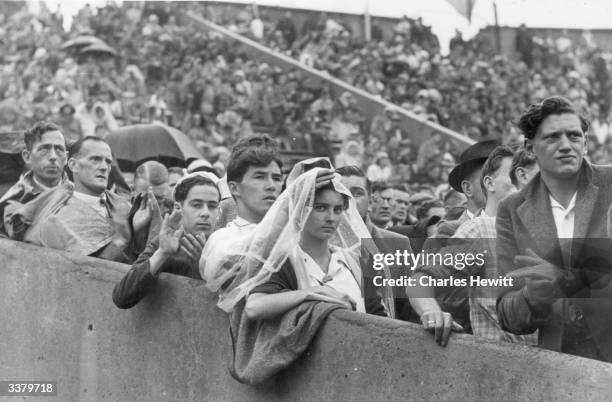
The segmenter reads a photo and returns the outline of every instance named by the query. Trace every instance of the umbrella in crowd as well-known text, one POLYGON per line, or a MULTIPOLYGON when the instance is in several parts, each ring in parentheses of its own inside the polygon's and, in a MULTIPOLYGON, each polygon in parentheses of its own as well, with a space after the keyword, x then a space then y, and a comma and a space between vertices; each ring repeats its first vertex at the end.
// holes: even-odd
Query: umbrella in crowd
POLYGON ((88 54, 93 54, 107 56, 117 56, 116 50, 111 47, 103 42, 98 43, 94 43, 83 48, 80 52, 81 55, 88 54))
POLYGON ((81 35, 64 43, 61 47, 62 50, 67 50, 73 48, 77 48, 89 46, 95 44, 103 44, 107 46, 105 42, 101 39, 97 37, 89 35, 81 35))
POLYGON ((131 171, 142 162, 149 160, 157 160, 168 166, 185 166, 193 160, 203 158, 189 137, 177 129, 161 124, 139 124, 122 127, 111 133, 106 138, 120 166, 123 171, 131 171))

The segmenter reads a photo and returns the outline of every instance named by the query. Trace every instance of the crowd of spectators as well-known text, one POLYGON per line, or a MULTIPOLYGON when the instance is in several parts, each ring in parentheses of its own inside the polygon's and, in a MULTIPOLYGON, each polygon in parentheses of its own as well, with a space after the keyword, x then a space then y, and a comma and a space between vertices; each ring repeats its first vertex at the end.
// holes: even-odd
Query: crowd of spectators
POLYGON ((579 40, 572 40, 565 31, 558 37, 539 37, 524 26, 520 27, 516 39, 517 60, 498 53, 484 35, 465 41, 459 31, 451 41, 449 55, 442 56, 437 38, 420 19, 403 18, 387 35, 374 23, 370 40, 366 41, 351 32, 350 25, 325 13, 313 14, 299 27, 289 11, 281 20, 266 18, 266 12, 251 7, 238 14, 210 8, 208 16, 236 31, 266 44, 273 49, 291 56, 308 65, 324 71, 374 95, 379 96, 411 111, 415 114, 478 140, 498 139, 507 144, 520 143, 520 135, 511 123, 528 104, 554 94, 563 94, 578 105, 594 122, 591 132, 593 152, 591 157, 598 162, 612 162, 610 118, 612 83, 610 76, 612 53, 599 49, 590 32, 586 30, 579 40))

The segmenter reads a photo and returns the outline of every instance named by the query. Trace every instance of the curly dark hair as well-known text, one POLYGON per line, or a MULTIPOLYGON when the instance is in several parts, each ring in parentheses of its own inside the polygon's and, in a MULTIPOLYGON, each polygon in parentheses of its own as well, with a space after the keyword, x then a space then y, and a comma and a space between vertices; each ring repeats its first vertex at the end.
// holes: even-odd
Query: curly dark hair
POLYGON ((583 116, 579 112, 569 100, 560 96, 554 96, 545 99, 538 103, 531 104, 523 113, 519 119, 517 126, 524 134, 526 139, 533 139, 540 125, 544 119, 551 115, 568 114, 574 114, 578 116, 580 120, 582 130, 586 133, 590 124, 588 120, 583 116))
POLYGON ((50 122, 44 121, 39 121, 30 128, 24 132, 24 142, 27 150, 31 151, 33 146, 35 142, 41 141, 43 135, 48 132, 53 131, 59 131, 61 132, 59 127, 55 124, 50 122))

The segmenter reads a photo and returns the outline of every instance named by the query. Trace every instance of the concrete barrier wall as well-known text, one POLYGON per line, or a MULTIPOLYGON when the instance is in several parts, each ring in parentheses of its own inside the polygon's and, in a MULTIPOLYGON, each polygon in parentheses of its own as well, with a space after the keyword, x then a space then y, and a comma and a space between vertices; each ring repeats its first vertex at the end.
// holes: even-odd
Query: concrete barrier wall
POLYGON ((612 365, 528 347, 498 345, 482 341, 477 342, 469 335, 454 335, 446 349, 435 345, 432 337, 413 324, 343 311, 333 312, 305 356, 283 374, 265 386, 253 387, 241 384, 232 379, 227 370, 230 352, 227 318, 215 305, 215 297, 205 289, 201 281, 163 274, 155 291, 132 310, 119 310, 111 303, 112 288, 127 270, 128 266, 36 247, 0 239, 0 291, 2 295, 0 310, 0 380, 57 380, 59 393, 56 398, 37 398, 56 401, 228 401, 289 400, 296 401, 329 400, 343 401, 434 400, 609 400, 612 393, 612 365))
POLYGON ((330 85, 335 96, 347 91, 353 94, 361 111, 368 122, 375 116, 383 113, 386 107, 396 110, 400 117, 401 125, 412 139, 414 144, 418 145, 423 141, 431 137, 432 133, 439 132, 460 151, 473 144, 474 140, 447 128, 430 122, 392 103, 376 97, 341 80, 334 78, 327 73, 304 65, 292 58, 269 49, 269 48, 200 17, 189 14, 182 14, 182 22, 191 22, 203 29, 216 32, 230 39, 235 40, 244 45, 245 49, 254 60, 261 60, 287 70, 295 70, 314 85, 330 85))

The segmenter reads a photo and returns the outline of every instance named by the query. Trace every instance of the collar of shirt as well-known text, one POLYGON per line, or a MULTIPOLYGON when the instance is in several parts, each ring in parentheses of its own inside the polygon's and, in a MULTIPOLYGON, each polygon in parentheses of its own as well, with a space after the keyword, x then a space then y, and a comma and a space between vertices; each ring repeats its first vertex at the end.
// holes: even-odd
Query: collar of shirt
POLYGON ((575 211, 577 192, 572 197, 567 208, 562 205, 549 194, 549 197, 553 216, 557 230, 557 234, 559 238, 573 238, 575 211))
POLYGON ((76 198, 86 203, 96 210, 100 212, 105 216, 109 217, 109 213, 106 207, 107 198, 105 193, 103 193, 99 196, 94 196, 79 192, 75 190, 73 194, 75 198, 76 198))
POLYGON ((477 213, 473 213, 468 210, 470 209, 466 209, 466 214, 469 219, 473 219, 474 217, 478 216, 478 211, 477 213))
POLYGON ((31 176, 34 183, 43 191, 44 191, 57 187, 57 185, 52 187, 44 185, 37 180, 34 174, 31 175, 33 176, 31 176))
POLYGON ((227 224, 228 228, 230 226, 234 226, 240 228, 250 225, 257 225, 254 223, 250 222, 243 218, 239 216, 236 217, 236 218, 227 224))
POLYGON ((347 269, 350 272, 349 266, 342 253, 336 248, 332 246, 330 248, 331 255, 327 273, 325 273, 309 254, 305 252, 299 245, 297 248, 297 257, 303 261, 309 275, 318 281, 320 285, 324 284, 334 278, 339 272, 343 268, 347 269))

